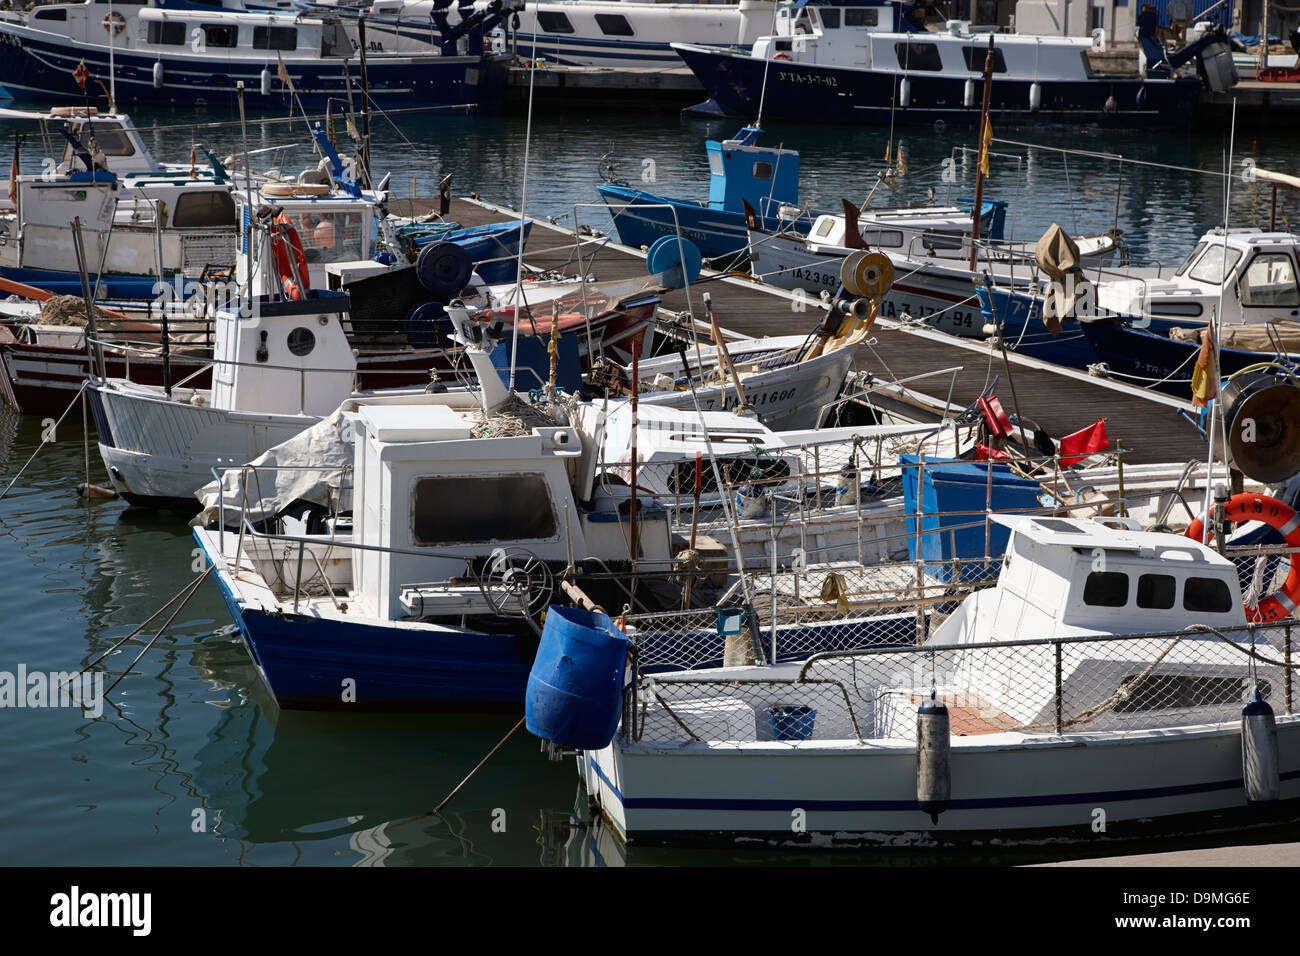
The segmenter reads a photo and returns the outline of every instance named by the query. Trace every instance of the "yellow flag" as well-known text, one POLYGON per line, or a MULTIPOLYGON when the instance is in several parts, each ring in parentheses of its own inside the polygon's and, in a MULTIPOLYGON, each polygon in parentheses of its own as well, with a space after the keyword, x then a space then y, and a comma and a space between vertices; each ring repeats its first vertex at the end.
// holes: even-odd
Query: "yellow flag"
POLYGON ((1204 408, 1208 406, 1209 401, 1215 398, 1217 393, 1218 378, 1215 372, 1215 345, 1212 326, 1207 326, 1202 335, 1201 347, 1192 374, 1191 386, 1193 395, 1191 404, 1195 408, 1204 408))
POLYGON ((897 152, 897 170, 899 174, 906 174, 908 170, 903 150, 900 142, 900 146, 897 152))
POLYGON ((886 165, 890 163, 892 144, 892 139, 886 143, 887 145, 884 158, 886 165))
POLYGON ((984 122, 983 135, 982 133, 979 160, 979 168, 982 175, 989 176, 989 153, 992 144, 993 136, 990 119, 986 116, 984 122))

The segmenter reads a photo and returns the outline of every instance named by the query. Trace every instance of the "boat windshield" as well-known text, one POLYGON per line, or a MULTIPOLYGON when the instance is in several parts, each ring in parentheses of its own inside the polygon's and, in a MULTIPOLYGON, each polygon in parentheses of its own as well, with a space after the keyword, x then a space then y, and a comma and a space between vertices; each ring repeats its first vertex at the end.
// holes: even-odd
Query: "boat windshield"
POLYGON ((339 212, 312 212, 290 213, 289 217, 292 225, 297 229, 308 261, 319 263, 353 261, 366 258, 362 232, 362 217, 359 213, 339 212))
POLYGON ((1216 285, 1222 284, 1226 276, 1241 258, 1241 251, 1219 244, 1212 244, 1189 274, 1189 279, 1216 285))
POLYGON ((1187 271, 1205 249, 1208 243, 1204 241, 1200 241, 1195 247, 1175 272, 1175 275, 1180 276, 1187 272, 1187 271))

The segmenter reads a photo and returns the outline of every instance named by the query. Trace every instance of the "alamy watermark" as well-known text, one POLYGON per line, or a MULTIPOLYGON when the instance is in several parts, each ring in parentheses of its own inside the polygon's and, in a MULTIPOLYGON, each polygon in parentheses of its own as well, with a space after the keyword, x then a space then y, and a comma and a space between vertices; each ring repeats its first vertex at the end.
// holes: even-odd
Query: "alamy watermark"
POLYGON ((24 664, 19 664, 16 671, 0 671, 0 708, 79 708, 88 716, 96 718, 102 716, 104 699, 104 674, 100 672, 29 671, 24 664))

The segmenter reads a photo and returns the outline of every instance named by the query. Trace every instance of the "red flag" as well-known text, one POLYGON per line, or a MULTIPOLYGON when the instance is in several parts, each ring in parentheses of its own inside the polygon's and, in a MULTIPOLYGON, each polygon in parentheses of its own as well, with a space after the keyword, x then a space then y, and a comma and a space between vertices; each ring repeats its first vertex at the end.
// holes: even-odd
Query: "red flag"
POLYGON ((89 77, 89 73, 85 65, 84 60, 81 60, 72 75, 81 89, 84 90, 89 77))
POLYGON ((190 178, 197 178, 196 165, 196 147, 192 145, 190 160, 190 173, 189 171, 190 178))
POLYGON ((1202 335, 1201 346, 1192 376, 1191 385, 1193 395, 1191 405, 1196 408, 1205 408, 1217 395, 1218 376, 1214 374, 1215 346, 1212 326, 1207 326, 1202 335))
POLYGON ((1108 439, 1105 426, 1105 418, 1083 429, 1060 439, 1058 449, 1061 456, 1061 466, 1068 466, 1078 463, 1089 455, 1108 447, 1108 439))
POLYGON ((976 461, 1003 460, 1011 460, 1010 456, 1006 453, 997 449, 992 449, 982 444, 976 444, 976 461))

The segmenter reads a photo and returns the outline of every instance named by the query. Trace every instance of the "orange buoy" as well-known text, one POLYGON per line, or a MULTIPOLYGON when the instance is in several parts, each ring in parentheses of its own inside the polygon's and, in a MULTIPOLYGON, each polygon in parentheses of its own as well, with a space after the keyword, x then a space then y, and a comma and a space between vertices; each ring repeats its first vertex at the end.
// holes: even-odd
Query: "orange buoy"
MULTIPOLYGON (((1284 538, 1290 548, 1300 548, 1300 514, 1284 503, 1272 497, 1251 493, 1234 495, 1226 504, 1224 514, 1229 522, 1260 521, 1276 529, 1284 538)), ((1281 620, 1294 613, 1300 605, 1300 552, 1293 552, 1290 557, 1290 572, 1282 587, 1274 593, 1260 600, 1256 608, 1246 607, 1248 621, 1257 622, 1269 622, 1281 620)), ((1205 522, 1199 517, 1188 526, 1186 536, 1200 542, 1205 532, 1205 522)), ((1213 539, 1214 532, 1212 527, 1206 542, 1213 539)))

